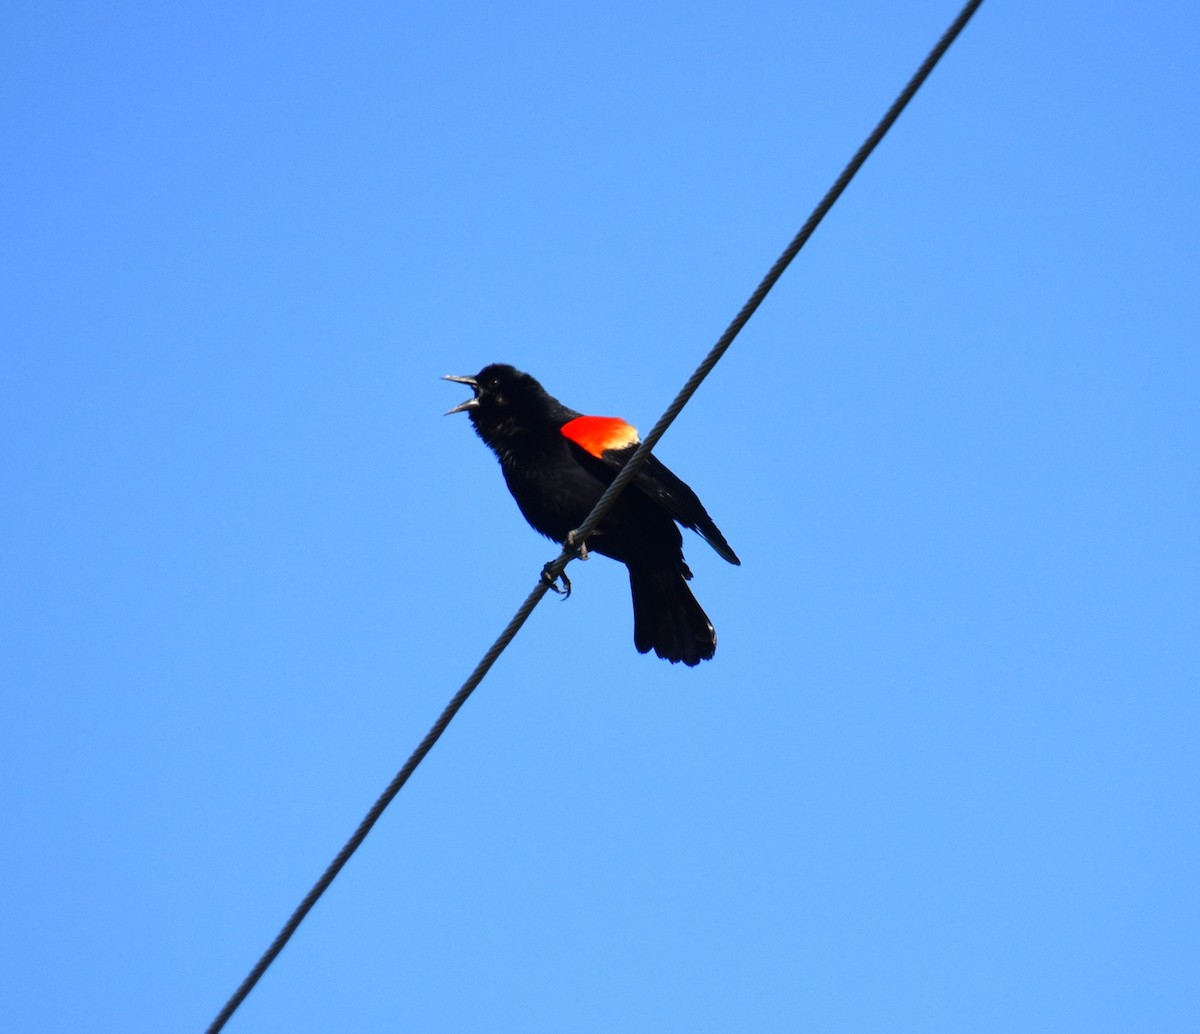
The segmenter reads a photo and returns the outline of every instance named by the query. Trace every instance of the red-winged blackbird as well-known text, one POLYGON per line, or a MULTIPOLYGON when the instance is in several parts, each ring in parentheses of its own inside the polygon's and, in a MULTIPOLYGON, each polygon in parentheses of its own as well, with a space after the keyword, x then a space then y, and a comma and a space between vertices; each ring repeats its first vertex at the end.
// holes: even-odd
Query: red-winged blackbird
MULTIPOLYGON (((584 416, 551 397, 534 378, 507 365, 493 363, 474 376, 448 376, 444 379, 470 385, 475 396, 447 413, 467 412, 476 432, 498 457, 508 487, 527 521, 539 532, 561 544, 578 527, 639 444, 638 431, 620 418, 584 416)), ((682 556, 682 538, 676 522, 697 532, 729 563, 741 564, 693 491, 651 455, 587 542, 588 549, 620 561, 628 567, 633 602, 635 646, 641 654, 653 649, 659 657, 692 666, 715 655, 716 638, 713 626, 685 583, 692 575, 682 556)))

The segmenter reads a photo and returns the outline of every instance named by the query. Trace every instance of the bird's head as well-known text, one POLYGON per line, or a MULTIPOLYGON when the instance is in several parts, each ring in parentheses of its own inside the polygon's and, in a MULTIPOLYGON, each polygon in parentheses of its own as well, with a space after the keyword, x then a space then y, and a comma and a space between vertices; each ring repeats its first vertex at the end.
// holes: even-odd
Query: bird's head
POLYGON ((446 415, 467 412, 474 416, 477 410, 497 410, 505 408, 512 393, 512 387, 522 378, 533 380, 514 368, 504 364, 490 364, 474 376, 456 375, 447 375, 442 378, 448 381, 465 384, 471 387, 474 393, 473 397, 452 408, 446 415))
POLYGON ((554 402, 534 377, 506 364, 490 364, 474 376, 446 375, 443 380, 469 385, 474 391, 473 397, 452 408, 445 415, 468 411, 473 420, 495 420, 514 413, 533 414, 554 402))
POLYGON ((553 420, 562 408, 533 377, 506 364, 490 364, 474 376, 447 375, 442 379, 471 386, 474 396, 452 408, 446 415, 467 412, 479 435, 492 445, 497 435, 510 435, 527 430, 539 424, 553 420))

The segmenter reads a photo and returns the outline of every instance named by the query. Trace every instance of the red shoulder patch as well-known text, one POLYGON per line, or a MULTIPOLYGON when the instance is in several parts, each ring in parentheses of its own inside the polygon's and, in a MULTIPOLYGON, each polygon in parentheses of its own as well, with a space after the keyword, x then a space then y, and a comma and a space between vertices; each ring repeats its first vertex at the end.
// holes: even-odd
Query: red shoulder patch
POLYGON ((625 448, 639 443, 640 439, 635 428, 620 418, 608 417, 580 416, 564 424, 561 429, 562 434, 599 459, 605 451, 625 448))

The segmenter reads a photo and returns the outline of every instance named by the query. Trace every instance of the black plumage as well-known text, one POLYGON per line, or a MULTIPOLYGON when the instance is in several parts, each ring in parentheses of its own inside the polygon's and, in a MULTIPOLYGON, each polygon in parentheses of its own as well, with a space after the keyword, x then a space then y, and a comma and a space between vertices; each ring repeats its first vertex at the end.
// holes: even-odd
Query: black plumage
MULTIPOLYGON (((449 412, 467 412, 478 435, 497 454, 507 485, 525 518, 537 531, 561 544, 578 527, 638 445, 636 430, 618 418, 584 416, 550 396, 534 378, 507 365, 493 363, 474 376, 451 376, 446 379, 471 385, 475 396, 449 412)), ((651 650, 668 661, 694 665, 713 656, 717 639, 711 623, 686 584, 693 576, 684 560, 678 523, 700 533, 727 562, 741 563, 692 490, 652 454, 586 543, 588 549, 624 563, 628 568, 633 602, 635 646, 642 654, 651 650)))

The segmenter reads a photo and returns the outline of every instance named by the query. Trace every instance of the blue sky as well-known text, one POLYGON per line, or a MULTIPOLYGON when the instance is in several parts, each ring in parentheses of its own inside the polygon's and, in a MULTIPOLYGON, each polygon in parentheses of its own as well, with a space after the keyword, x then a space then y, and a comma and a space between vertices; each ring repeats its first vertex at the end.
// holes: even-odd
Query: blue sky
MULTIPOLYGON (((693 586, 721 635, 716 660, 691 671, 635 654, 625 572, 602 558, 572 566, 573 598, 544 604, 227 1029, 242 1031, 1188 1031, 1200 1009, 1200 702, 1198 133, 1195 5, 987 3, 657 451, 702 497, 744 563, 734 569, 689 535, 693 586)), ((13 1031, 199 1030, 211 1019, 521 601, 554 548, 526 527, 465 418, 440 415, 463 395, 437 378, 503 360, 532 371, 568 405, 650 427, 957 10, 952 4, 97 5, 16 2, 2 42, 2 449, 3 813, 0 994, 13 1031)))

